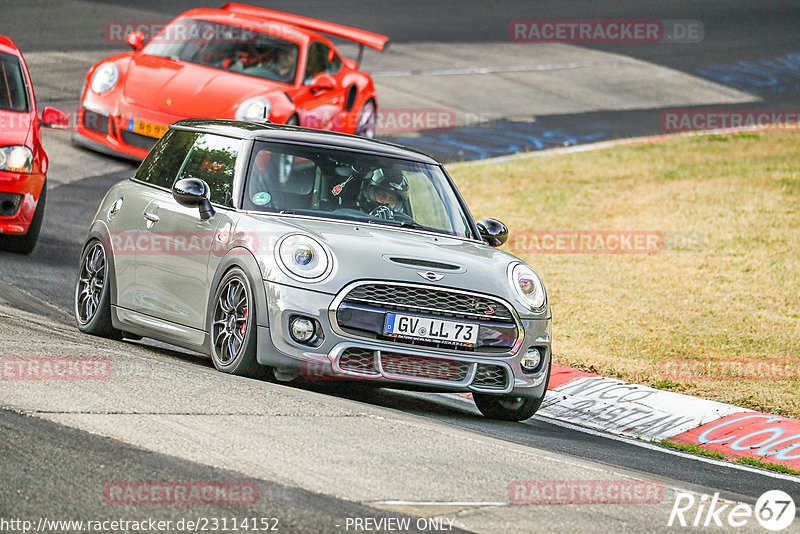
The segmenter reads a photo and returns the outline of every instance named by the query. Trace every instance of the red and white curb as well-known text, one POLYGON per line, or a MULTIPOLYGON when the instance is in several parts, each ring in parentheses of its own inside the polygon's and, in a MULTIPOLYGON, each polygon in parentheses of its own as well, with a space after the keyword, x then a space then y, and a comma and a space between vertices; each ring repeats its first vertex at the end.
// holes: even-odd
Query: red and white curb
POLYGON ((646 441, 666 441, 683 444, 692 444, 722 453, 727 459, 751 458, 800 470, 800 420, 748 410, 740 407, 625 382, 553 364, 547 393, 544 402, 537 415, 578 426, 646 441))

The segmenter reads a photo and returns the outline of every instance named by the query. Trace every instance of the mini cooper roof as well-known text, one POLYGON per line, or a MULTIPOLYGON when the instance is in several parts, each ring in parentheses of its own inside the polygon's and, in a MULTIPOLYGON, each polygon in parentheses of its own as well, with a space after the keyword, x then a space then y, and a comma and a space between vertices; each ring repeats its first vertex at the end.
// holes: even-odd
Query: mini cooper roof
POLYGON ((423 153, 390 143, 348 134, 267 123, 260 123, 218 119, 185 119, 175 123, 169 128, 179 130, 186 130, 218 134, 223 136, 272 142, 286 142, 294 144, 325 146, 325 148, 349 150, 414 161, 427 164, 440 165, 436 160, 423 153))

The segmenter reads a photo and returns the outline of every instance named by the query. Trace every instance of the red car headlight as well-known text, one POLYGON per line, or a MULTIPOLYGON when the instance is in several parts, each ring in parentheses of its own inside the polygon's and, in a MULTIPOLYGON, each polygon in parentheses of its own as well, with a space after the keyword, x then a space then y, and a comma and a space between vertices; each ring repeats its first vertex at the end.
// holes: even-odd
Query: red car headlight
POLYGON ((30 149, 24 146, 7 146, 5 147, 0 147, 0 170, 21 173, 32 173, 33 154, 30 149))

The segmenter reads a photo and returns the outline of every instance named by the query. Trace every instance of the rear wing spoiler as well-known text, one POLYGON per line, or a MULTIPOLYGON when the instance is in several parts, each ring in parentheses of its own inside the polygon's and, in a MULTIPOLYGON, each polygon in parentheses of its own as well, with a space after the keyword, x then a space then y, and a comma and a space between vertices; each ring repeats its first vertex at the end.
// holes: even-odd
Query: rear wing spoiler
POLYGON ((365 45, 382 52, 390 39, 387 36, 346 26, 297 15, 280 12, 267 9, 235 3, 228 3, 221 8, 231 12, 250 15, 273 21, 292 25, 328 34, 355 42, 361 45, 365 45))

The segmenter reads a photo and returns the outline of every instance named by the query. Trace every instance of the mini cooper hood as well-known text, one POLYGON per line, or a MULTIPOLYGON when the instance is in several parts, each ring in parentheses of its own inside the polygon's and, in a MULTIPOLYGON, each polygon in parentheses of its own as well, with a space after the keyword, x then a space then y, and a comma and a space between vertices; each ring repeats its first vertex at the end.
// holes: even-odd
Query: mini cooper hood
MULTIPOLYGON (((332 223, 324 221, 282 218, 285 234, 300 233, 312 236, 328 247, 334 255, 335 270, 327 280, 313 284, 314 289, 335 294, 352 281, 367 279, 402 281, 446 288, 450 287, 496 295, 515 304, 507 278, 507 265, 518 259, 507 253, 482 244, 449 237, 366 223, 332 223), (409 264, 417 261, 445 264, 454 268, 409 264), (433 280, 424 276, 428 271, 440 276, 440 280, 433 280), (403 264, 397 260, 407 260, 403 264)), ((265 277, 271 279, 270 274, 265 271, 265 277)))
POLYGON ((134 105, 187 117, 196 117, 201 112, 203 116, 219 118, 232 118, 237 105, 253 95, 265 96, 269 92, 284 86, 266 80, 219 70, 194 64, 146 54, 133 54, 124 81, 124 97, 134 105))

